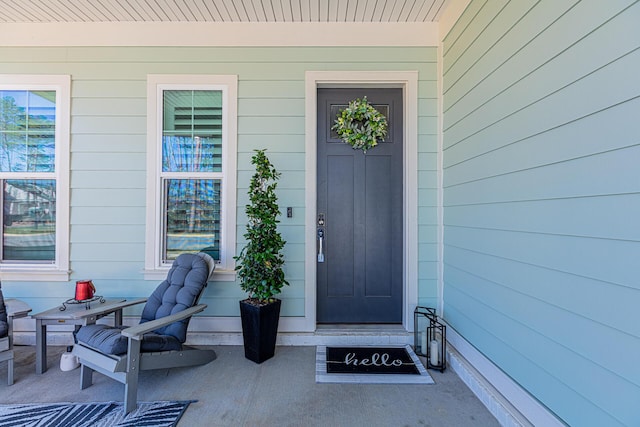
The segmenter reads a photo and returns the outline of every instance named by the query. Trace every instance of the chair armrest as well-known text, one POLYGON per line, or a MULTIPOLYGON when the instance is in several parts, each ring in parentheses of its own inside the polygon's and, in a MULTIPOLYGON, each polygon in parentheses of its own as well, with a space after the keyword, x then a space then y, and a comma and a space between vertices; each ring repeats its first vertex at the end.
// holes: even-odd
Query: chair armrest
POLYGON ((141 340, 144 334, 155 330, 170 324, 190 317, 204 310, 208 306, 205 304, 199 304, 172 315, 164 317, 151 321, 142 323, 138 325, 127 328, 121 331, 122 335, 131 339, 141 340))
POLYGON ((32 310, 27 304, 20 300, 14 299, 6 299, 5 304, 7 312, 7 316, 14 319, 19 318, 26 317, 32 310))
POLYGON ((129 300, 124 300, 120 302, 103 306, 98 306, 86 310, 78 311, 70 313, 73 319, 80 319, 88 317, 96 316, 98 318, 102 317, 106 315, 130 306, 135 305, 146 302, 148 298, 139 298, 141 299, 129 300))

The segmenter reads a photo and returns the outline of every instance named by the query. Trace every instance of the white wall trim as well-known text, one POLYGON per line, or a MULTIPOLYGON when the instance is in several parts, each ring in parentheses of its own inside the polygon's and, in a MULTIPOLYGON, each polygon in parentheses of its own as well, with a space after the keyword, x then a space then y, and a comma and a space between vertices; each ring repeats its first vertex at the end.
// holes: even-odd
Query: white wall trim
POLYGON ((12 23, 0 24, 0 46, 205 46, 436 46, 438 42, 438 24, 433 22, 421 23, 221 23, 193 22, 104 22, 94 23, 71 22, 67 23, 12 23))
MULTIPOLYGON (((55 244, 55 263, 7 263, 0 266, 0 275, 3 281, 68 281, 70 272, 70 144, 71 100, 71 75, 36 75, 0 74, 0 88, 4 90, 47 90, 56 91, 55 142, 55 172, 37 172, 38 177, 44 179, 56 179, 56 221, 55 244)), ((10 172, 0 173, 0 179, 34 179, 34 174, 30 173, 10 172)))
MULTIPOLYGON (((306 332, 301 332, 299 322, 304 318, 288 317, 280 317, 277 345, 294 346, 329 345, 348 345, 356 342, 360 345, 400 345, 413 344, 413 333, 398 329, 365 329, 355 328, 351 329, 321 330, 306 332)), ((190 320, 187 344, 198 345, 243 345, 243 338, 240 317, 212 317, 196 316, 190 320)), ((14 333, 15 343, 19 345, 35 345, 35 319, 16 319, 14 333)), ((47 329, 47 339, 48 345, 64 346, 73 344, 73 325, 49 325, 47 329)), ((122 323, 127 326, 133 326, 139 323, 139 316, 125 316, 122 323)), ((112 318, 103 318, 98 323, 112 324, 112 318)))
POLYGON ((355 72, 333 71, 307 71, 305 75, 305 185, 306 191, 305 204, 306 208, 305 219, 305 309, 306 327, 303 331, 313 331, 316 327, 316 216, 317 134, 317 87, 360 87, 368 85, 380 87, 403 87, 404 115, 404 135, 405 139, 403 184, 404 188, 404 227, 403 325, 407 331, 413 331, 413 311, 418 301, 418 211, 417 207, 418 191, 418 153, 417 149, 418 121, 418 71, 355 72))
POLYGON ((219 280, 220 272, 228 280, 233 274, 235 264, 233 258, 236 247, 237 139, 237 115, 238 79, 237 75, 196 75, 148 74, 147 79, 147 170, 145 250, 145 280, 157 280, 159 275, 165 277, 170 267, 170 263, 163 263, 160 252, 161 245, 162 201, 160 180, 161 151, 162 122, 163 112, 162 91, 172 89, 218 90, 223 92, 222 100, 223 128, 222 141, 223 173, 208 173, 202 177, 222 179, 222 210, 221 261, 214 272, 213 280, 219 280))
POLYGON ((444 124, 443 116, 444 106, 443 100, 444 96, 443 69, 443 46, 441 42, 437 49, 437 91, 438 95, 437 104, 437 175, 437 199, 436 203, 437 215, 437 312, 440 317, 444 317, 444 169, 444 138, 443 134, 444 124))
POLYGON ((447 324, 447 335, 449 359, 449 365, 476 395, 503 426, 528 426, 563 427, 567 425, 563 422, 524 389, 501 370, 452 328, 447 324))

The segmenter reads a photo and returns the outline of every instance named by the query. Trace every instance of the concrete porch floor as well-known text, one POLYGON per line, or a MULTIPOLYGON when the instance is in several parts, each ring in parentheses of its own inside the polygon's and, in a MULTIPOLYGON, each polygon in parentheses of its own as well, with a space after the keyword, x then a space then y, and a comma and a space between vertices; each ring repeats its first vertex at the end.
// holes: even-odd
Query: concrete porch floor
MULTIPOLYGON (((274 358, 259 365, 245 359, 242 346, 212 346, 219 358, 205 366, 141 372, 138 396, 138 401, 173 400, 196 400, 181 418, 179 426, 427 426, 435 427, 499 426, 498 422, 450 368, 443 372, 429 371, 436 384, 431 385, 315 384, 315 347, 278 346, 274 358)), ((12 387, 6 385, 6 363, 0 364, 0 400, 1 404, 55 402, 122 401, 125 386, 98 373, 94 374, 94 384, 86 390, 79 390, 79 369, 67 372, 59 371, 59 361, 65 347, 48 347, 48 371, 41 375, 35 375, 35 346, 16 346, 15 383, 12 387)))

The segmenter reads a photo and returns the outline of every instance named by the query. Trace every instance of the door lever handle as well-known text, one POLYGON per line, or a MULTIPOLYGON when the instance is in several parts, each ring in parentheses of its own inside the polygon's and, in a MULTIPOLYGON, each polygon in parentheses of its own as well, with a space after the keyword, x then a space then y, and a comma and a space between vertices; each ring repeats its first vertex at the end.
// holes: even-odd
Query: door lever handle
POLYGON ((322 228, 318 228, 317 233, 319 243, 318 246, 318 252, 317 259, 318 263, 324 263, 323 241, 324 239, 324 229, 322 228))

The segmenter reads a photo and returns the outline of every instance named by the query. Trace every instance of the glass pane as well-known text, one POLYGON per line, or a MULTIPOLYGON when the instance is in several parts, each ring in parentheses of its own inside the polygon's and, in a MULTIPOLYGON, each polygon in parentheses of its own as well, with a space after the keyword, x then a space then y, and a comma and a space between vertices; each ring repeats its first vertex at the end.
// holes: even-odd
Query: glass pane
POLYGON ((184 179, 168 179, 164 181, 165 199, 165 244, 164 261, 175 259, 180 253, 206 251, 216 260, 220 260, 220 199, 221 181, 205 179, 190 180, 184 179))
POLYGON ((167 172, 222 172, 222 92, 211 90, 177 90, 175 91, 164 91, 163 98, 162 171, 167 172))
POLYGON ((3 216, 2 261, 55 261, 56 203, 56 185, 55 180, 4 180, 3 185, 2 209, 3 216))
POLYGON ((54 172, 55 158, 55 103, 56 91, 48 91, 32 92, 26 91, 0 91, 0 171, 7 172, 54 172))

